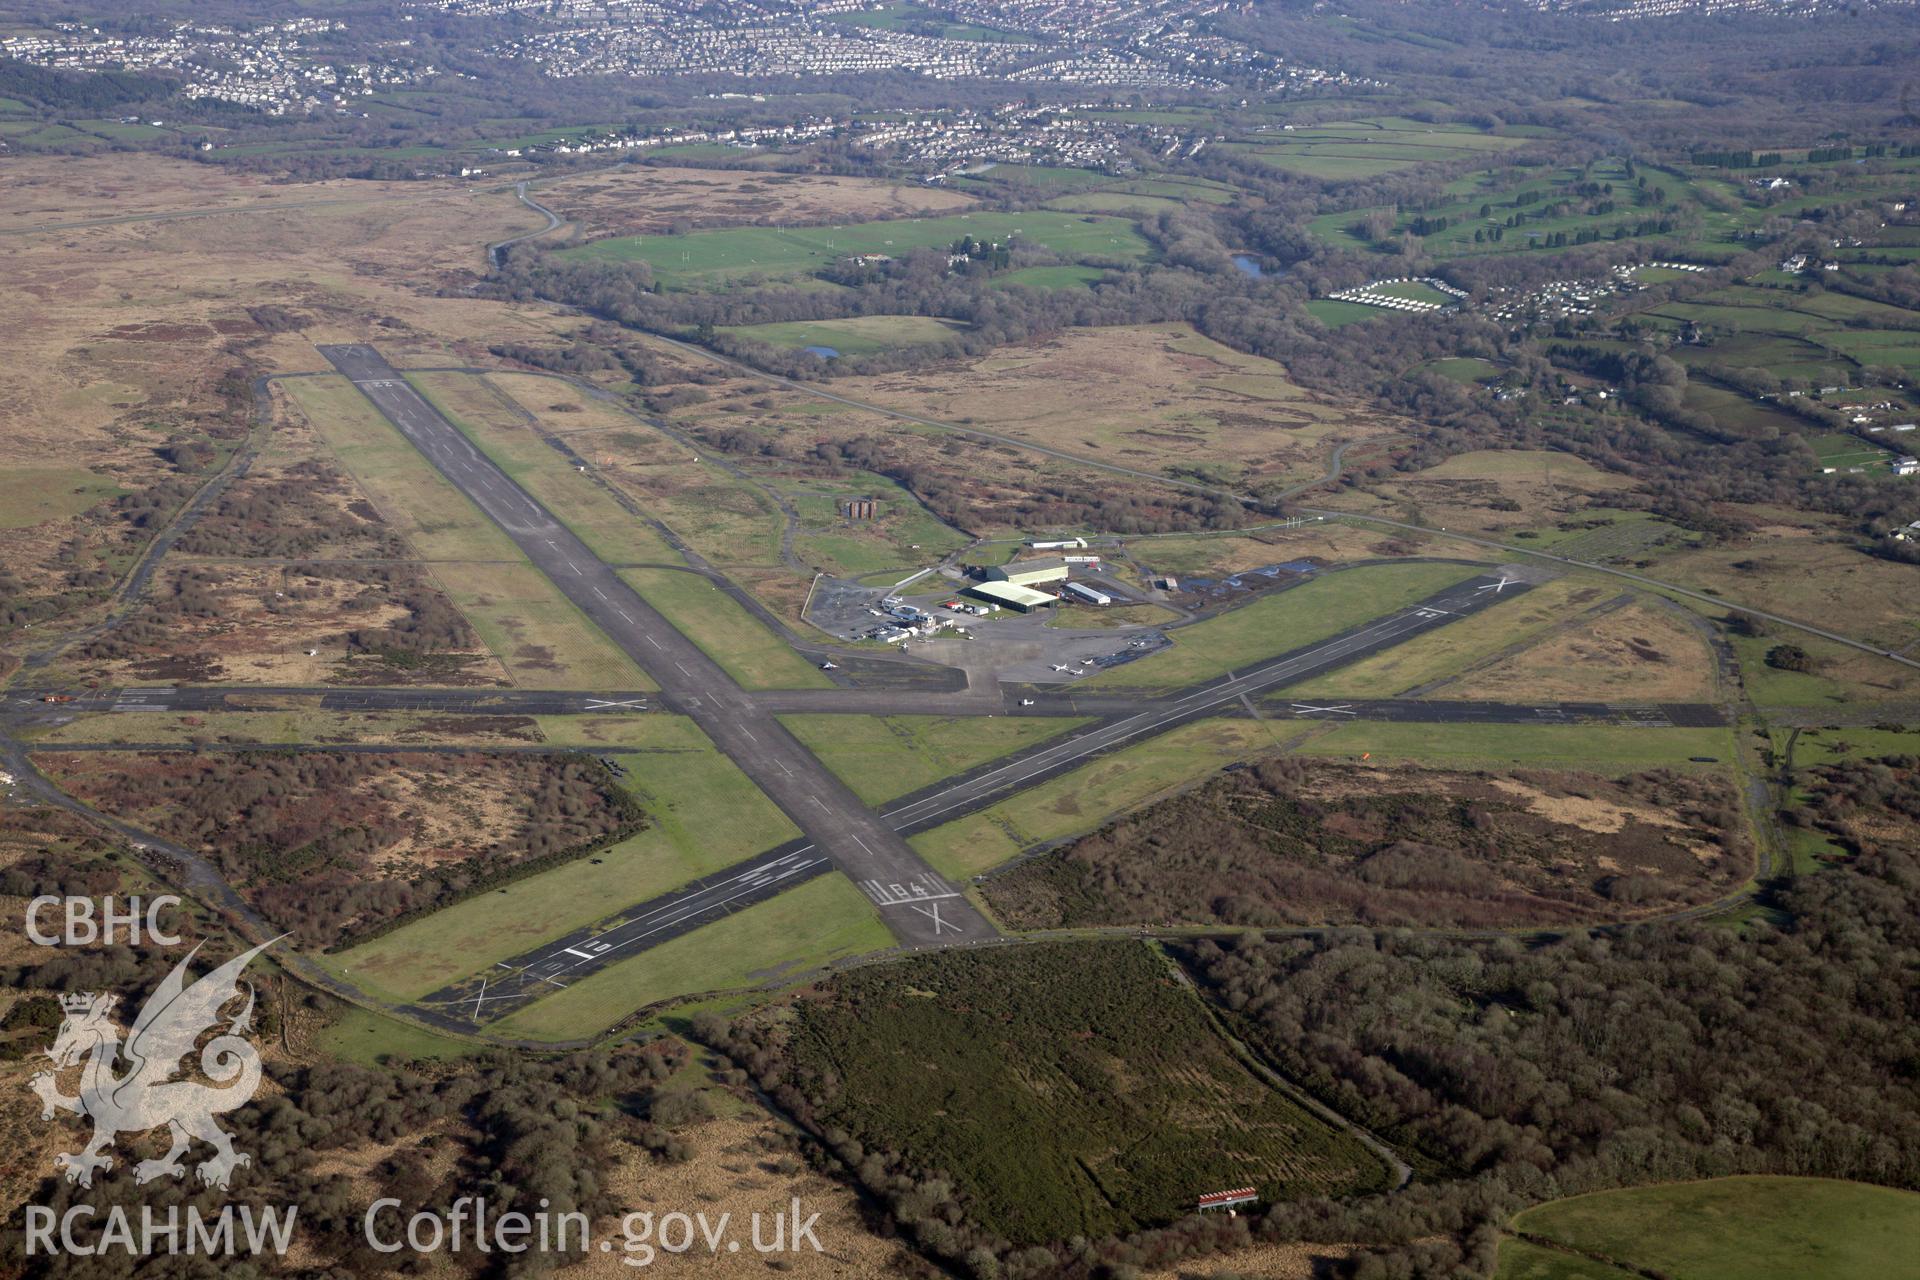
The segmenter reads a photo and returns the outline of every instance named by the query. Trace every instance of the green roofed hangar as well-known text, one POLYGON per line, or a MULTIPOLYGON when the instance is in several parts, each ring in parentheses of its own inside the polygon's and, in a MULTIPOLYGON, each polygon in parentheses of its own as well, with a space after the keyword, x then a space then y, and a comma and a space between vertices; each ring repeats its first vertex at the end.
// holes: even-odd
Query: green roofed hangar
POLYGON ((990 580, 1010 583, 1030 588, 1040 583, 1065 581, 1070 575, 1070 563, 1063 558, 1044 558, 1017 561, 991 569, 988 574, 990 580))

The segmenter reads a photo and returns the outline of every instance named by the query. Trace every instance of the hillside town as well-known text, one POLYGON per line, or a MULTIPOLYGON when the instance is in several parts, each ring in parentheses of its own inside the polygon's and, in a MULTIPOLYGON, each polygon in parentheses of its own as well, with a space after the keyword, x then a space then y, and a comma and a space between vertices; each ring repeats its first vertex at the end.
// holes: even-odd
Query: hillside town
POLYGON ((330 19, 296 18, 244 29, 226 25, 180 23, 164 35, 112 35, 82 23, 60 22, 46 34, 21 35, 0 41, 5 56, 45 68, 86 71, 161 71, 184 76, 183 96, 225 102, 280 116, 349 111, 349 103, 378 91, 422 82, 438 74, 435 66, 401 52, 383 53, 377 59, 335 58, 319 48, 346 30, 347 23, 330 19))
POLYGON ((1263 87, 1324 83, 1332 73, 1290 67, 1257 48, 1203 31, 1204 18, 1229 6, 1195 0, 1139 5, 1096 0, 1044 5, 956 5, 946 11, 955 22, 924 29, 883 6, 836 0, 706 5, 677 0, 628 0, 586 5, 563 0, 420 0, 421 6, 470 17, 518 15, 548 19, 550 27, 490 47, 495 56, 535 63, 549 76, 721 74, 743 76, 821 76, 902 72, 940 80, 999 78, 1029 82, 1190 91, 1214 91, 1233 83, 1263 87))

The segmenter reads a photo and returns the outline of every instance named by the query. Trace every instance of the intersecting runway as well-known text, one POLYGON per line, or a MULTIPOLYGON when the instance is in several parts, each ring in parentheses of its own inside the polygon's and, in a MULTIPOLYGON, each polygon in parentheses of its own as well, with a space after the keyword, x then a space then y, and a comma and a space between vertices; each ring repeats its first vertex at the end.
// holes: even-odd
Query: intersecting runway
POLYGON ((321 351, 444 476, 470 498, 568 598, 619 646, 805 834, 819 852, 857 883, 907 886, 907 900, 874 897, 885 922, 908 945, 987 940, 997 935, 990 922, 961 897, 951 897, 939 915, 929 915, 912 900, 956 893, 916 853, 692 641, 685 637, 560 522, 474 446, 370 346, 322 346, 321 351))
MULTIPOLYGON (((1714 707, 1613 708, 1600 704, 1450 703, 1401 699, 1287 700, 1276 691, 1399 644, 1530 589, 1528 582, 1501 574, 1475 577, 1402 610, 1192 688, 1166 694, 1009 686, 1000 698, 914 688, 746 691, 476 447, 369 346, 321 347, 327 358, 585 614, 661 686, 657 692, 436 689, 241 689, 186 686, 56 693, 58 711, 231 710, 286 694, 316 695, 325 709, 454 711, 495 715, 676 713, 688 716, 799 827, 803 837, 603 919, 422 999, 411 1012, 449 1027, 472 1028, 613 963, 835 870, 855 882, 904 946, 944 946, 993 940, 997 932, 972 904, 919 858, 906 839, 1152 736, 1211 715, 1304 721, 1360 719, 1497 723, 1611 722, 1654 725, 1718 719, 1714 707), (792 713, 1093 716, 1088 725, 872 810, 780 725, 777 715, 792 713)), ((37 697, 33 691, 13 691, 13 705, 37 697)))

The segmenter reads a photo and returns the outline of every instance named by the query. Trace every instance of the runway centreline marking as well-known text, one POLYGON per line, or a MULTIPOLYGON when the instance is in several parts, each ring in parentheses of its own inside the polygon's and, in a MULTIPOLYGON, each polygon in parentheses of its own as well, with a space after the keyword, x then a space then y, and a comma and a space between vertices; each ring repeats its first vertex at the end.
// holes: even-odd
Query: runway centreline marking
MULTIPOLYGON (((566 973, 588 961, 603 961, 615 951, 714 909, 724 907, 741 898, 757 894, 812 867, 829 865, 823 857, 785 870, 771 880, 757 886, 750 884, 739 891, 721 898, 697 902, 691 899, 677 905, 688 909, 678 911, 649 928, 614 941, 583 959, 551 969, 552 973, 566 973)), ((629 926, 620 926, 599 937, 606 938, 622 932, 629 926)), ((528 974, 542 966, 543 962, 537 961, 526 966, 528 974)), ((544 981, 554 981, 551 977, 533 973, 544 981)), ((562 952, 580 955, 569 948, 563 948, 562 952)))
MULTIPOLYGON (((1093 754, 1197 710, 1229 701, 1240 692, 1241 684, 1254 689, 1293 673, 1293 669, 1329 653, 1336 658, 1379 638, 1423 630, 1442 616, 1453 617, 1451 612, 1416 610, 1387 619, 1256 670, 1248 676, 1231 675, 1220 685, 1176 698, 1164 713, 1142 712, 1105 729, 1098 729, 962 783, 957 790, 977 794, 983 790, 990 792, 1006 784, 985 785, 1003 773, 1025 770, 1005 781, 1016 784, 1035 773, 1093 754), (1042 761, 1056 752, 1065 753, 1058 760, 1042 761)), ((948 790, 882 813, 892 826, 920 807, 945 799, 954 792, 948 790)), ((961 799, 907 820, 920 821, 934 818, 970 802, 975 795, 963 794, 961 799)))
MULTIPOLYGON (((776 882, 796 872, 827 863, 823 857, 804 857, 815 850, 815 845, 809 844, 780 857, 760 863, 715 882, 692 890, 683 890, 670 901, 631 917, 586 941, 597 941, 614 935, 637 924, 643 924, 664 913, 675 911, 700 897, 758 878, 772 876, 772 880, 763 883, 776 882)), ((571 943, 559 946, 546 956, 572 951, 571 943)), ((530 969, 542 964, 543 957, 529 961, 525 967, 530 969)))

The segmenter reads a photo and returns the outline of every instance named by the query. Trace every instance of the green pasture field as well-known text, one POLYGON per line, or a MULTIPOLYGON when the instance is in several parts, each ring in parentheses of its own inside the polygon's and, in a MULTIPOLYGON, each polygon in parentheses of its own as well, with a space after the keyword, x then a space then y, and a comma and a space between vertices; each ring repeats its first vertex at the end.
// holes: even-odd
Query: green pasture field
POLYGON ((5 133, 9 146, 25 149, 36 149, 81 141, 92 141, 98 146, 99 140, 61 123, 42 123, 27 121, 15 125, 12 121, 0 126, 0 133, 5 133))
POLYGON ((1157 215, 1163 212, 1176 212, 1184 208, 1184 201, 1170 197, 1115 191, 1088 191, 1050 200, 1047 207, 1051 209, 1095 213, 1131 213, 1147 215, 1157 215))
POLYGON ((1257 149, 1265 162, 1280 167, 1320 157, 1378 158, 1394 162, 1394 167, 1438 160, 1451 160, 1512 150, 1527 145, 1532 139, 1489 134, 1466 125, 1437 125, 1396 117, 1378 117, 1370 119, 1295 126, 1293 130, 1243 135, 1225 146, 1257 149))
POLYGON ((776 278, 806 275, 850 255, 879 253, 895 255, 922 248, 941 248, 967 236, 1001 242, 1012 240, 1043 247, 1068 259, 1141 261, 1152 249, 1133 222, 1118 218, 1038 210, 1019 213, 982 212, 923 219, 892 220, 839 226, 789 229, 746 227, 694 232, 679 236, 663 235, 610 238, 563 251, 559 256, 575 260, 644 261, 652 265, 657 279, 671 288, 698 288, 754 275, 776 278))
POLYGON ((123 125, 117 118, 107 119, 98 119, 75 121, 74 127, 86 132, 117 140, 144 141, 176 135, 178 131, 141 122, 123 125))
POLYGON ((102 477, 79 467, 10 467, 0 474, 0 530, 22 529, 57 520, 67 519, 126 492, 102 477))
POLYGON ((1626 1271, 1601 1262, 1520 1240, 1508 1238, 1499 1242, 1497 1280, 1631 1280, 1640 1273, 1626 1271))
POLYGON ((976 1226, 1018 1244, 1123 1233, 1172 1221, 1188 1213, 1200 1189, 1251 1182, 1266 1200, 1382 1190, 1385 1171, 1358 1140, 1300 1107, 1246 1066, 1215 1030, 1199 998, 1145 942, 1115 941, 950 951, 840 974, 817 997, 795 1005, 786 1057, 801 1080, 830 1071, 841 1081, 820 1118, 873 1149, 901 1152, 911 1168, 938 1170, 953 1183, 976 1226))
POLYGON ((879 805, 1091 722, 1086 718, 983 716, 962 717, 813 714, 780 716, 781 722, 868 805, 879 805))
MULTIPOLYGON (((1670 303, 1644 314, 1655 319, 1692 322, 1710 328, 1717 340, 1703 348, 1677 349, 1677 357, 1691 368, 1754 365, 1783 376, 1797 376, 1816 381, 1854 382, 1861 366, 1897 366, 1911 375, 1920 374, 1920 331, 1905 327, 1920 320, 1918 313, 1830 291, 1789 292, 1738 284, 1685 303, 1670 303)), ((1693 392, 1693 403, 1704 405, 1713 392, 1693 392)))
POLYGON ((974 176, 990 181, 1053 191, 1070 191, 1099 186, 1114 181, 1110 176, 1091 170, 1074 167, 1016 164, 1003 162, 995 165, 974 176))
POLYGON ((1312 299, 1305 304, 1306 311, 1331 328, 1337 328, 1349 324, 1379 319, 1388 313, 1381 309, 1362 304, 1329 299, 1312 299))
POLYGON ((1814 451, 1821 467, 1835 467, 1843 470, 1853 467, 1886 468, 1894 457, 1885 449, 1858 436, 1840 432, 1825 432, 1807 437, 1806 441, 1814 451))
POLYGON ((1322 575, 1297 587, 1266 596, 1218 616, 1169 631, 1173 647, 1101 672, 1086 683, 1098 687, 1182 687, 1220 676, 1232 670, 1313 643, 1394 612, 1476 574, 1477 568, 1449 563, 1376 564, 1322 575))
POLYGON ((1909 331, 1860 331, 1849 328, 1822 335, 1822 340, 1832 349, 1863 365, 1883 365, 1900 367, 1909 377, 1920 376, 1920 333, 1909 331))
POLYGON ((1601 1192, 1557 1201, 1524 1211, 1513 1220, 1512 1230, 1620 1265, 1619 1271, 1557 1270, 1544 1248, 1509 1251, 1510 1240, 1501 1243, 1498 1280, 1556 1280, 1560 1277, 1658 1275, 1677 1280, 1858 1280, 1915 1274, 1914 1243, 1920 1239, 1920 1193, 1859 1183, 1798 1177, 1733 1177, 1601 1192))
POLYGON ((664 569, 633 569, 619 571, 622 578, 745 688, 831 688, 833 683, 809 661, 799 656, 782 638, 767 629, 761 621, 705 577, 695 573, 664 569))
POLYGON ((783 348, 827 347, 844 356, 855 356, 945 340, 967 330, 964 322, 929 317, 909 316, 869 316, 838 320, 787 322, 722 327, 721 332, 783 348))
POLYGON ((1228 184, 1209 179, 1183 177, 1179 178, 1152 178, 1133 181, 1118 189, 1130 193, 1164 196, 1190 203, 1229 204, 1239 197, 1239 191, 1228 184))
MULTIPOLYGON (((1230 154, 1243 155, 1266 167, 1330 181, 1355 180, 1376 177, 1410 167, 1419 162, 1399 156, 1351 154, 1349 148, 1343 144, 1337 149, 1321 152, 1303 146, 1284 150, 1228 143, 1217 148, 1230 154)), ((1432 159, 1449 158, 1437 154, 1432 159)))
POLYGON ((617 763, 628 772, 622 782, 641 799, 649 818, 649 827, 610 849, 467 899, 321 962, 362 985, 402 1000, 416 999, 468 975, 606 917, 624 905, 638 904, 801 834, 795 826, 689 721, 673 715, 623 717, 617 763))
POLYGON ((599 1034, 639 1008, 678 997, 758 986, 798 976, 840 960, 891 948, 895 941, 868 898, 843 877, 831 872, 715 922, 614 963, 518 1011, 496 1024, 499 1035, 545 1041, 587 1039, 599 1034))
POLYGON ((1804 433, 1811 424, 1768 403, 1756 400, 1730 387, 1717 385, 1700 376, 1690 381, 1682 402, 1686 408, 1710 414, 1717 425, 1728 426, 1750 433, 1770 429, 1788 435, 1804 433))
POLYGON ((1845 380, 1852 364, 1816 342, 1796 337, 1753 333, 1736 333, 1721 338, 1708 347, 1677 346, 1671 349, 1671 357, 1691 370, 1702 369, 1710 376, 1714 366, 1764 368, 1779 376, 1805 378, 1819 386, 1845 380))

